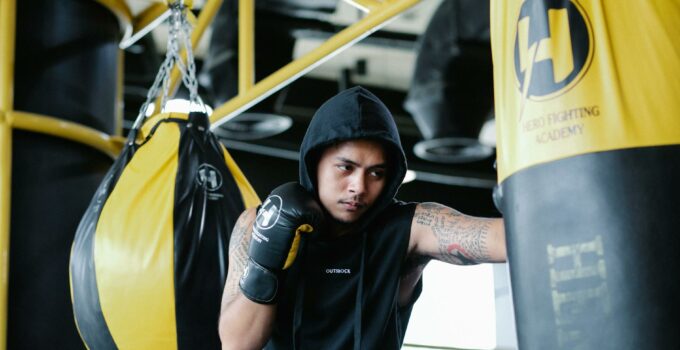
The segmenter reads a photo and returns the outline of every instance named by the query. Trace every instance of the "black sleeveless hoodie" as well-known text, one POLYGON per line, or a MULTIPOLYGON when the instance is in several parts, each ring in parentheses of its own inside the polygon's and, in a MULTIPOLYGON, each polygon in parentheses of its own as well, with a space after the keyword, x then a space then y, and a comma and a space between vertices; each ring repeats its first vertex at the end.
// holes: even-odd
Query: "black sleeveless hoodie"
POLYGON ((315 173, 320 154, 328 146, 343 140, 356 139, 368 139, 380 141, 386 148, 388 166, 386 186, 371 209, 362 216, 355 233, 332 239, 324 236, 323 227, 310 238, 304 240, 297 258, 287 275, 284 293, 278 304, 277 316, 271 339, 265 349, 400 349, 413 303, 419 295, 421 286, 420 282, 411 301, 406 307, 398 307, 399 282, 408 247, 411 223, 415 207, 415 203, 403 203, 394 198, 406 172, 406 161, 394 120, 386 106, 372 93, 360 86, 341 92, 322 105, 313 117, 301 146, 300 159, 300 183, 311 192, 317 194, 315 173))

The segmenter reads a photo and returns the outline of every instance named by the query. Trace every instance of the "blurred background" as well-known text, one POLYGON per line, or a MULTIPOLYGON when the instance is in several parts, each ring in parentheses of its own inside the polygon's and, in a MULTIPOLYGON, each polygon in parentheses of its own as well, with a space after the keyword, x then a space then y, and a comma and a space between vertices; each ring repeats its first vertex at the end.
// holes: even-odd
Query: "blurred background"
MULTIPOLYGON (((424 0, 378 30, 214 129, 259 195, 263 198, 272 188, 284 182, 297 180, 297 151, 307 125, 317 107, 340 90, 362 84, 381 98, 394 114, 411 170, 397 197, 404 201, 436 201, 471 215, 494 217, 500 216, 492 201, 492 189, 496 183, 492 72, 489 36, 489 1, 470 0, 424 0)), ((160 2, 148 0, 104 1, 81 0, 17 0, 16 59, 14 75, 14 109, 44 115, 88 126, 108 135, 127 135, 165 55, 168 28, 162 23, 148 26, 150 33, 132 39, 121 26, 121 10, 138 18, 160 2)), ((13 142, 8 331, 8 348, 83 348, 73 323, 68 285, 68 257, 74 231, 96 187, 112 158, 83 144, 27 130, 14 130, 13 142)), ((516 342, 507 268, 505 264, 465 267, 448 266, 434 262, 425 270, 423 295, 417 303, 408 330, 405 348, 516 349, 516 342)), ((329 40, 334 34, 367 16, 361 5, 371 1, 314 0, 256 0, 255 5, 255 83, 329 40)), ((200 96, 214 109, 238 95, 238 1, 225 0, 195 49, 200 96)), ((181 88, 167 109, 186 112, 188 93, 181 88)), ((192 13, 198 17, 207 2, 194 0, 192 13)))

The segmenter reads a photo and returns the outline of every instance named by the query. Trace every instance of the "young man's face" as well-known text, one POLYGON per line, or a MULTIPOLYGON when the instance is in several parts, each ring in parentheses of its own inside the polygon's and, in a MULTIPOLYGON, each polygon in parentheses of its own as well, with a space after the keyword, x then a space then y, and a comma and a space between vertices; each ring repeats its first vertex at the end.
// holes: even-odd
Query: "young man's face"
POLYGON ((356 221, 371 207, 382 191, 385 185, 387 164, 383 148, 379 142, 367 140, 350 140, 327 148, 322 154, 317 167, 317 186, 321 203, 334 219, 343 223, 351 223, 356 221))

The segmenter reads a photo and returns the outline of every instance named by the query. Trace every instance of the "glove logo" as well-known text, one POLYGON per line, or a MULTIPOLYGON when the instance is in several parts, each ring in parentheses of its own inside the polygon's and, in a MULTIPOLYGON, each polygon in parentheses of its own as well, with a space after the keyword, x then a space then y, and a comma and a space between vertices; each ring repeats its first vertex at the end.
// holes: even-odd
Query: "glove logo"
POLYGON ((280 209, 282 206, 282 199, 277 195, 270 195, 262 205, 258 213, 255 221, 256 227, 262 230, 266 230, 274 226, 277 222, 280 216, 280 209))
POLYGON ((589 67, 592 60, 594 48, 592 27, 585 11, 576 0, 565 1, 549 0, 527 0, 522 4, 518 18, 514 49, 514 61, 515 71, 523 101, 529 99, 537 101, 549 100, 563 94, 575 86, 585 74, 589 67))
POLYGON ((209 164, 204 163, 199 166, 197 174, 196 181, 199 186, 205 186, 208 191, 212 192, 216 191, 220 189, 222 185, 222 177, 220 173, 216 168, 209 164))

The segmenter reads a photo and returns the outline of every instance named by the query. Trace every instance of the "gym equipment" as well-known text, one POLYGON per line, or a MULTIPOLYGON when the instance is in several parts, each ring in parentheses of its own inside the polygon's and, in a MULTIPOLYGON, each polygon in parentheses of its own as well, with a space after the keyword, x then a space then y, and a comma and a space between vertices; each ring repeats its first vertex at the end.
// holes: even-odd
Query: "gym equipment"
POLYGON ((621 6, 611 6, 601 1, 512 0, 491 2, 491 20, 498 144, 499 200, 506 222, 510 272, 520 349, 680 349, 680 256, 677 252, 680 203, 677 199, 680 189, 680 52, 680 7, 670 2, 629 2, 621 6))
POLYGON ((494 153, 494 148, 478 142, 478 136, 485 121, 491 114, 493 106, 493 88, 488 16, 489 10, 489 2, 472 0, 442 1, 421 37, 413 80, 403 107, 411 113, 424 139, 415 145, 413 151, 419 158, 438 163, 460 163, 477 161, 488 158, 494 153))
POLYGON ((277 302, 283 288, 278 287, 284 283, 286 271, 297 257, 303 235, 312 233, 320 224, 323 220, 323 210, 313 195, 297 182, 289 182, 274 189, 269 195, 262 206, 258 210, 257 217, 253 225, 252 237, 248 251, 248 261, 242 276, 239 281, 239 285, 244 296, 257 303, 268 304, 277 302))
POLYGON ((228 268, 228 246, 231 230, 240 213, 245 209, 259 204, 259 199, 229 154, 210 131, 208 117, 198 93, 190 36, 190 25, 186 18, 187 6, 174 2, 171 6, 169 42, 166 57, 128 136, 125 147, 101 183, 79 225, 72 249, 70 266, 73 308, 79 332, 88 347, 98 349, 180 349, 219 348, 217 325, 222 291, 228 268), (170 91, 170 72, 175 65, 181 70, 183 84, 189 91, 191 103, 199 110, 188 113, 160 113, 147 119, 146 112, 151 102, 159 95, 158 106, 164 107, 170 91), (180 45, 186 49, 186 63, 180 58, 180 45))

